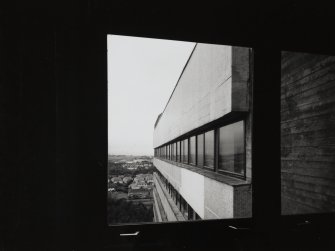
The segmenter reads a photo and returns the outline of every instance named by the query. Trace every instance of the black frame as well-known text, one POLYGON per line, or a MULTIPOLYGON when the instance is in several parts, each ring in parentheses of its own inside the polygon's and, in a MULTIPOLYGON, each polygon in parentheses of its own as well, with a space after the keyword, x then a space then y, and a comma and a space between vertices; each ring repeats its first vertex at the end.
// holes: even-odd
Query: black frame
POLYGON ((70 249, 81 250, 136 249, 208 249, 223 245, 227 250, 240 249, 268 250, 275 249, 326 249, 333 244, 335 214, 280 216, 280 181, 279 158, 280 132, 277 127, 280 95, 277 88, 280 83, 280 76, 275 66, 280 64, 280 51, 284 50, 335 55, 335 39, 329 33, 333 28, 333 9, 330 5, 318 3, 298 5, 294 3, 275 3, 271 6, 248 2, 228 1, 220 5, 166 6, 147 5, 142 2, 84 1, 76 3, 53 6, 30 4, 7 5, 1 10, 0 63, 2 67, 1 98, 5 105, 0 106, 0 110, 4 117, 4 123, 0 123, 1 130, 5 131, 1 147, 5 157, 0 159, 2 169, 1 182, 5 196, 2 197, 1 246, 8 250, 47 249, 61 250, 70 249), (233 45, 254 48, 255 61, 253 157, 253 220, 239 219, 192 223, 106 227, 107 129, 107 101, 106 34, 115 34, 233 45), (267 142, 262 133, 270 133, 275 140, 272 152, 262 146, 267 142), (139 236, 120 237, 120 233, 140 231, 139 236), (270 169, 266 168, 268 159, 277 163, 270 169), (207 18, 198 18, 206 13, 211 13, 207 18), (264 211, 264 201, 268 202, 268 208, 264 211), (271 90, 268 84, 269 79, 273 80, 271 90), (273 126, 270 130, 264 121, 273 126), (50 169, 57 174, 50 176, 50 169), (264 150, 269 154, 264 158, 264 150), (26 179, 27 169, 30 179, 26 179), (269 199, 268 193, 275 195, 269 199))

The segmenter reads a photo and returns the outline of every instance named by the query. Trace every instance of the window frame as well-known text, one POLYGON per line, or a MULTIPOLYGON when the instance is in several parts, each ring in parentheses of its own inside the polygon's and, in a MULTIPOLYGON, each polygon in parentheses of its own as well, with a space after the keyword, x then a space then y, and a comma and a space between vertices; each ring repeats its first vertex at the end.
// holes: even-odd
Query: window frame
POLYGON ((221 126, 217 128, 217 134, 216 138, 217 142, 217 157, 216 159, 217 163, 216 168, 218 173, 225 174, 232 176, 237 178, 246 179, 246 160, 247 162, 246 153, 246 129, 246 121, 245 119, 241 119, 231 123, 221 126), (244 163, 243 170, 244 170, 243 174, 240 174, 236 172, 232 172, 225 170, 219 169, 219 165, 220 145, 220 129, 226 126, 228 126, 242 121, 243 123, 243 159, 244 163))
POLYGON ((197 148, 196 148, 197 146, 196 141, 196 135, 193 135, 188 138, 189 145, 188 150, 189 154, 188 163, 189 165, 196 166, 197 164, 197 148), (195 160, 194 163, 191 163, 191 155, 190 151, 191 147, 191 139, 193 138, 195 139, 194 141, 194 145, 195 149, 194 149, 195 151, 194 153, 195 157, 194 155, 195 160))
POLYGON ((216 172, 216 160, 215 156, 216 158, 215 152, 216 150, 215 145, 216 147, 215 142, 216 142, 215 137, 216 136, 215 132, 215 128, 211 128, 213 129, 208 130, 205 132, 204 133, 204 145, 203 143, 204 148, 204 164, 203 166, 204 168, 214 172, 216 172), (206 133, 210 132, 213 131, 213 166, 207 166, 205 163, 206 163, 206 159, 205 155, 206 151, 206 133))

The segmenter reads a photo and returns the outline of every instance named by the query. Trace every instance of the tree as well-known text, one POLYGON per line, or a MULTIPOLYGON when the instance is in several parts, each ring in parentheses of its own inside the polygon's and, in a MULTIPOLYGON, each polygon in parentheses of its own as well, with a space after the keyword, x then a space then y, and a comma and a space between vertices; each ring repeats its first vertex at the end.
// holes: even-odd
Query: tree
POLYGON ((145 207, 142 203, 136 204, 133 203, 125 200, 126 199, 117 199, 109 198, 108 201, 108 224, 130 223, 145 222, 152 222, 153 220, 153 211, 151 208, 149 209, 145 207))

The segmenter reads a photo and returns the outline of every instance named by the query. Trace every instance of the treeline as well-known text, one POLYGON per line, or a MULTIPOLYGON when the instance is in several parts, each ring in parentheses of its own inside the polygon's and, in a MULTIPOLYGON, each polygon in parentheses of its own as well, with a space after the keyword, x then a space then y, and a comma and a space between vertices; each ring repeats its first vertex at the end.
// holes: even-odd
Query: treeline
POLYGON ((153 210, 151 209, 146 208, 142 203, 136 204, 133 203, 125 200, 126 199, 117 199, 109 198, 108 201, 108 223, 109 225, 122 223, 131 223, 148 222, 152 222, 153 220, 153 210))

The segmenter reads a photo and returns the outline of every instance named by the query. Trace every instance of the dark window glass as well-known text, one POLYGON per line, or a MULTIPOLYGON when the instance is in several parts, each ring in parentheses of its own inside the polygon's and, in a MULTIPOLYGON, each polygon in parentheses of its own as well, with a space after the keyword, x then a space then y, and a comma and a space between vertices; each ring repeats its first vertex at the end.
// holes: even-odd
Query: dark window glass
POLYGON ((184 139, 186 140, 183 140, 183 161, 184 163, 188 163, 188 139, 184 139))
POLYGON ((180 162, 183 162, 184 150, 184 141, 181 141, 180 144, 180 151, 181 153, 180 158, 180 162))
POLYGON ((204 162, 204 166, 212 168, 214 167, 214 130, 210 131, 205 133, 205 151, 204 162))
POLYGON ((175 144, 173 144, 175 143, 171 144, 171 160, 173 160, 174 162, 175 158, 175 147, 174 149, 175 144))
POLYGON ((182 145, 182 141, 179 141, 179 154, 180 152, 179 158, 179 162, 183 162, 182 161, 183 152, 182 147, 183 149, 182 145))
POLYGON ((204 135, 202 134, 197 136, 197 164, 199 167, 203 167, 204 163, 204 135))
POLYGON ((244 176, 245 164, 244 127, 244 121, 239 121, 239 122, 228 125, 220 128, 219 133, 219 162, 218 169, 230 172, 238 173, 244 176))
POLYGON ((188 207, 188 220, 193 220, 194 215, 194 211, 189 205, 188 207))
POLYGON ((186 220, 187 218, 188 220, 188 205, 186 201, 185 202, 184 198, 182 198, 182 210, 181 210, 186 220))
POLYGON ((194 164, 195 166, 196 162, 196 137, 194 136, 190 138, 189 150, 189 154, 190 158, 189 160, 190 164, 194 164))
POLYGON ((179 147, 180 149, 180 144, 178 141, 176 144, 176 161, 178 162, 180 158, 180 152, 179 147))
POLYGON ((168 145, 168 157, 166 158, 170 159, 170 145, 168 145))

